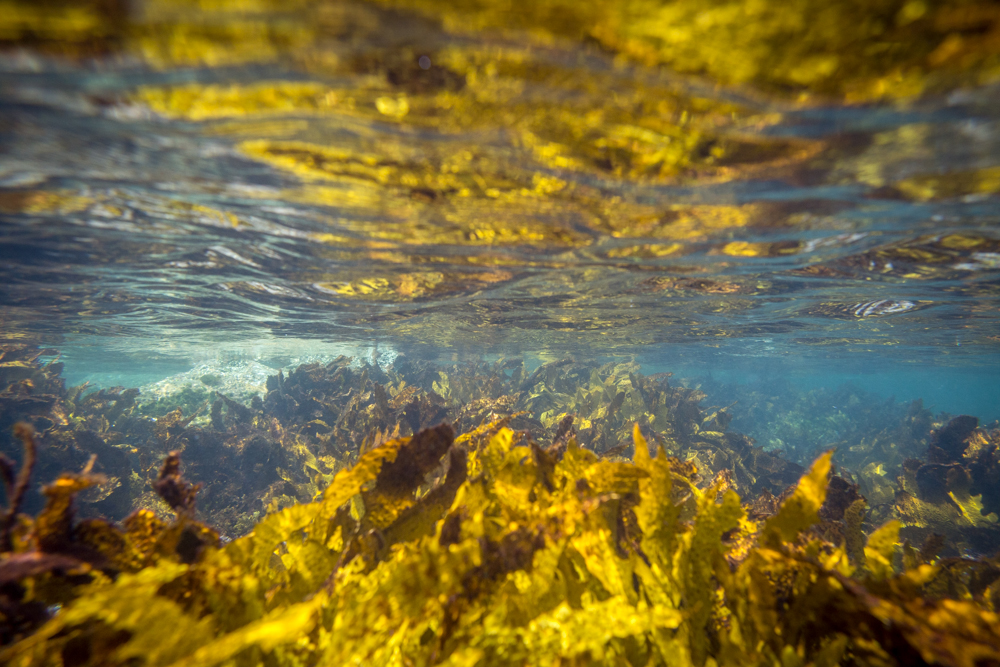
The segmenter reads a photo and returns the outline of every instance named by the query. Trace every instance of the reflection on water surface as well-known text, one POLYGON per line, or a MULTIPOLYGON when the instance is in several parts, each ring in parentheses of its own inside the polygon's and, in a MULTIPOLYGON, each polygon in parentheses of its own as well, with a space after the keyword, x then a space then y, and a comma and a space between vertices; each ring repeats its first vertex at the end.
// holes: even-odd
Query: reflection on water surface
POLYGON ((995 296, 998 266, 995 90, 985 85, 998 57, 994 42, 979 36, 997 17, 961 4, 865 6, 863 30, 841 30, 854 5, 801 2, 775 16, 762 9, 749 30, 732 31, 747 9, 721 2, 698 20, 684 1, 654 11, 640 3, 564 5, 546 1, 513 13, 488 3, 411 3, 415 9, 343 2, 205 3, 160 1, 124 9, 113 4, 8 4, 0 35, 5 44, 1 207, 4 227, 4 327, 8 336, 53 341, 84 336, 182 341, 259 340, 277 336, 492 352, 589 350, 648 353, 669 344, 723 345, 767 336, 781 354, 911 356, 917 346, 923 359, 991 354, 997 344, 995 296), (857 62, 854 46, 889 55, 857 62), (735 68, 705 55, 723 53, 744 63, 735 68), (840 106, 859 98, 883 102, 874 106, 840 106), (719 88, 711 79, 755 87, 719 88))

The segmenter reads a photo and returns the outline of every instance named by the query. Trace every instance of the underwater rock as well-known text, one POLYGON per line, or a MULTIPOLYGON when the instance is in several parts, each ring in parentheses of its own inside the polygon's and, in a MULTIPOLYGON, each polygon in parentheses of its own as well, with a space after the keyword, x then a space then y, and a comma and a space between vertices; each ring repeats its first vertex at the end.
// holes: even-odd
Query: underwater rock
POLYGON ((978 418, 966 415, 952 418, 945 426, 934 433, 927 454, 928 461, 935 463, 950 463, 961 462, 968 446, 967 439, 978 426, 978 418))
POLYGON ((248 402, 253 396, 265 394, 266 378, 274 374, 276 370, 253 360, 236 359, 236 360, 199 364, 190 370, 140 387, 137 400, 143 407, 143 413, 153 416, 161 416, 180 406, 189 415, 203 402, 210 399, 214 392, 222 393, 239 402, 248 402))
POLYGON ((982 505, 981 514, 986 515, 992 513, 1000 517, 1000 448, 996 441, 1000 439, 994 430, 994 442, 982 449, 973 461, 969 463, 968 468, 972 483, 969 492, 973 495, 982 495, 982 505))

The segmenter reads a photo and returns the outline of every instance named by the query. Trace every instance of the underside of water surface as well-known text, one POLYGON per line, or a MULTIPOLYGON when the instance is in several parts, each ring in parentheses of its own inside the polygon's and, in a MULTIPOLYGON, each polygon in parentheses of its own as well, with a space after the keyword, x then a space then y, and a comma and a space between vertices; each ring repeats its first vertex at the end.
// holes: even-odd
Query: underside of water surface
POLYGON ((816 665, 1000 665, 1000 5, 970 0, 537 0, 529 4, 498 0, 0 0, 0 470, 7 504, 0 514, 0 663, 23 665, 816 665))

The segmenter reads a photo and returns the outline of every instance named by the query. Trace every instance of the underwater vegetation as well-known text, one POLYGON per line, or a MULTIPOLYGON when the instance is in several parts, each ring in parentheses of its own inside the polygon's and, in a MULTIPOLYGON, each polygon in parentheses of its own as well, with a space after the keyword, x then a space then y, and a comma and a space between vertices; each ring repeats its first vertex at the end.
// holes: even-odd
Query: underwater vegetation
POLYGON ((144 416, 135 390, 65 390, 52 350, 5 345, 2 358, 3 474, 8 504, 0 518, 0 662, 13 665, 592 664, 627 665, 1000 665, 1000 533, 997 529, 1000 430, 980 428, 973 417, 924 422, 924 451, 900 464, 890 504, 869 498, 864 480, 823 452, 806 470, 730 431, 727 409, 701 407, 701 391, 671 385, 669 375, 645 377, 631 364, 587 365, 565 358, 527 372, 522 360, 443 367, 401 357, 389 367, 342 358, 273 375, 265 393, 244 405, 220 395, 156 418, 144 416), (54 482, 34 487, 44 473, 54 482))
POLYGON ((784 458, 801 463, 811 461, 819 452, 832 447, 836 448, 835 461, 852 469, 860 469, 872 462, 897 465, 907 458, 919 458, 926 452, 931 431, 949 418, 946 414, 935 415, 919 401, 899 403, 892 399, 883 399, 856 386, 846 385, 834 390, 824 388, 807 391, 798 390, 786 381, 761 382, 755 385, 730 385, 710 379, 698 383, 698 389, 729 405, 727 411, 732 414, 734 427, 751 434, 767 449, 781 454, 784 458))
POLYGON ((856 387, 846 386, 834 391, 823 389, 801 392, 779 382, 756 387, 726 386, 716 382, 705 382, 699 388, 732 405, 728 408, 737 427, 755 434, 767 450, 799 463, 808 461, 825 448, 835 448, 834 460, 840 475, 858 485, 858 491, 867 499, 872 515, 882 520, 896 519, 902 521, 902 534, 914 543, 921 543, 933 533, 948 535, 948 555, 993 552, 999 547, 991 507, 995 507, 995 480, 997 456, 990 443, 996 441, 998 426, 997 422, 980 428, 977 420, 966 415, 952 419, 946 414, 935 415, 918 400, 902 404, 879 398, 856 387))
MULTIPOLYGON (((733 470, 735 483, 757 492, 766 488, 777 495, 800 476, 802 467, 756 447, 743 435, 725 432, 730 417, 724 409, 702 410, 703 392, 671 385, 668 376, 644 377, 636 364, 579 363, 568 358, 548 363, 528 373, 521 359, 445 367, 401 356, 387 368, 343 357, 326 364, 306 364, 267 379, 266 392, 239 403, 220 392, 205 392, 204 380, 148 402, 136 389, 115 388, 89 392, 83 387, 66 389, 53 351, 10 344, 4 347, 0 367, 5 383, 0 450, 16 461, 21 451, 9 428, 18 420, 30 423, 41 435, 42 458, 37 474, 44 478, 82 467, 96 453, 95 471, 107 476, 106 483, 82 497, 81 509, 119 521, 138 508, 150 508, 165 518, 170 514, 151 488, 163 457, 173 450, 185 452, 186 477, 203 484, 198 505, 202 518, 228 536, 245 534, 257 519, 273 509, 312 500, 340 469, 353 463, 360 451, 447 420, 460 434, 501 418, 511 418, 511 427, 546 442, 574 433, 581 444, 607 457, 630 453, 632 424, 639 421, 675 455, 683 451, 702 471, 733 470)), ((25 510, 36 513, 45 505, 43 495, 32 489, 25 497, 25 510)))

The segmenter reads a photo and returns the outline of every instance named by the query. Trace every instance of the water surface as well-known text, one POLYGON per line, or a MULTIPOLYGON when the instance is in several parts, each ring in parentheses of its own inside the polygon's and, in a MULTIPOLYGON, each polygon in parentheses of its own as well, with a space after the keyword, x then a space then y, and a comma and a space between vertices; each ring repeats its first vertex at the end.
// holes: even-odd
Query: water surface
POLYGON ((813 78, 794 95, 758 75, 734 82, 676 65, 667 67, 629 56, 636 34, 623 22, 622 41, 573 38, 540 15, 498 30, 495 16, 475 3, 462 15, 415 2, 425 13, 361 3, 193 4, 150 1, 92 24, 32 24, 24 13, 0 63, 0 299, 3 337, 59 348, 72 380, 137 385, 219 355, 243 354, 280 363, 303 355, 397 351, 444 361, 526 355, 537 364, 569 354, 584 358, 636 358, 651 369, 682 369, 686 375, 787 375, 804 386, 855 381, 901 399, 920 396, 945 410, 997 418, 998 324, 1000 140, 996 84, 931 71, 922 95, 860 93, 856 79, 813 78))

